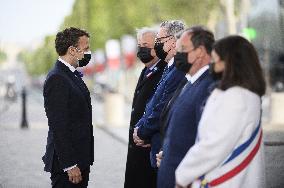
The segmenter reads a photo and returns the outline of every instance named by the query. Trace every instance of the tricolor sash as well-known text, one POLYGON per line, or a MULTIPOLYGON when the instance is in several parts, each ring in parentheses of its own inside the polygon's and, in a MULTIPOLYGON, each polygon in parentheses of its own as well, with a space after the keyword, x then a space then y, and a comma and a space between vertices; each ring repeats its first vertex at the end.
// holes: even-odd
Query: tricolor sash
POLYGON ((242 153, 252 144, 255 139, 259 139, 258 140, 255 144, 255 145, 245 158, 236 166, 222 175, 217 178, 212 180, 209 182, 206 180, 204 175, 199 178, 200 181, 201 179, 201 184, 200 188, 207 188, 216 186, 223 183, 228 180, 234 177, 235 176, 248 166, 248 165, 253 159, 259 150, 261 144, 262 138, 262 131, 261 127, 259 122, 259 124, 252 134, 250 138, 245 142, 235 149, 228 158, 221 166, 221 167, 227 164, 231 161, 235 159, 242 153), (256 136, 259 135, 258 137, 256 136))

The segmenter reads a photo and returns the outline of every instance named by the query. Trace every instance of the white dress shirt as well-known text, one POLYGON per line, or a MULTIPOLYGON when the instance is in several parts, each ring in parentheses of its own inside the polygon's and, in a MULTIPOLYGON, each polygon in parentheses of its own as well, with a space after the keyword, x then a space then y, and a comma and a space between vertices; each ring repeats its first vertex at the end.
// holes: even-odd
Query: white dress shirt
POLYGON ((202 76, 203 73, 208 69, 209 69, 209 66, 207 65, 205 66, 200 69, 192 76, 191 75, 187 73, 185 76, 188 81, 183 87, 182 90, 179 95, 181 95, 184 91, 185 88, 189 81, 192 85, 200 76, 202 76))
POLYGON ((197 79, 198 81, 198 79, 205 71, 209 69, 209 65, 207 65, 198 70, 195 74, 191 76, 188 74, 190 77, 190 81, 192 85, 197 79))
POLYGON ((172 64, 173 66, 174 60, 174 56, 173 58, 169 60, 168 65, 169 68, 172 64))
POLYGON ((73 72, 76 70, 74 67, 65 61, 60 57, 57 59, 64 64, 66 66, 73 72))
MULTIPOLYGON (((241 154, 240 157, 229 162, 228 165, 222 166, 223 162, 229 157, 233 150, 249 139, 259 123, 260 117, 261 101, 259 96, 249 90, 239 87, 233 87, 224 91, 219 89, 215 89, 210 96, 204 109, 198 128, 196 143, 189 150, 179 165, 175 172, 176 182, 182 186, 186 186, 192 183, 192 188, 199 188, 201 183, 198 179, 200 176, 205 175, 205 179, 209 181, 209 182, 219 177, 229 171, 236 166, 246 157, 245 154, 241 154)), ((248 166, 235 176, 221 184, 213 187, 216 188, 248 188, 252 187, 263 188, 265 187, 265 177, 263 144, 261 143, 260 148, 248 166)))

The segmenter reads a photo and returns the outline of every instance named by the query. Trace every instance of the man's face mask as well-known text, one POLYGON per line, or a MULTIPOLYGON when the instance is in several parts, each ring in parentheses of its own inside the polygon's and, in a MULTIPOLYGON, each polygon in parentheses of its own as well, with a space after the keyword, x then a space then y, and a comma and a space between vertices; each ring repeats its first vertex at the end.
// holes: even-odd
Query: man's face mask
POLYGON ((216 79, 217 81, 222 79, 223 73, 224 72, 217 72, 219 73, 215 72, 214 68, 216 64, 217 63, 213 62, 209 64, 209 73, 215 81, 216 79))
POLYGON ((163 48, 165 43, 170 40, 172 36, 166 36, 166 37, 157 38, 157 41, 155 42, 154 49, 158 58, 162 60, 165 60, 166 56, 167 58, 168 52, 165 52, 163 48), (161 39, 167 38, 169 37, 169 39, 167 41, 163 42, 161 42, 161 39))
POLYGON ((85 66, 90 62, 91 58, 91 51, 87 51, 89 52, 84 52, 84 57, 80 60, 78 60, 78 67, 84 67, 85 66))
POLYGON ((193 65, 189 63, 187 59, 188 57, 188 53, 186 52, 177 52, 174 58, 176 68, 181 71, 185 73, 188 73, 189 71, 192 66, 193 65))
POLYGON ((137 53, 137 57, 142 61, 140 62, 147 63, 154 59, 154 58, 151 54, 151 48, 143 47, 138 47, 137 53))
POLYGON ((158 58, 162 60, 166 60, 165 59, 168 53, 163 50, 164 43, 159 42, 155 43, 154 48, 154 49, 158 58))

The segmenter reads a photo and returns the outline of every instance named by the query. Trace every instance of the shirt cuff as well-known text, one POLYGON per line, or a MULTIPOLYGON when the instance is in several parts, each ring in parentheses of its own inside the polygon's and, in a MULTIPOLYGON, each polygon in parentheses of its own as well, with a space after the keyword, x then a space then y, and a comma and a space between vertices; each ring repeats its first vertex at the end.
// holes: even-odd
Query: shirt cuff
POLYGON ((64 169, 63 168, 64 172, 68 172, 67 171, 72 169, 78 166, 77 165, 78 164, 76 164, 72 166, 64 169))

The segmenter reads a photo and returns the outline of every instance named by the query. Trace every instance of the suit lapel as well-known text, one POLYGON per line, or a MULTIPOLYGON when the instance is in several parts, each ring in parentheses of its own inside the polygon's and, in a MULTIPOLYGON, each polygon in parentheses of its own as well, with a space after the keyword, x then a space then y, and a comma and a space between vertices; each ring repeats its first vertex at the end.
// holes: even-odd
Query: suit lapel
POLYGON ((141 72, 140 77, 139 77, 136 89, 137 90, 140 88, 144 81, 145 80, 144 75, 147 68, 145 67, 141 72))
POLYGON ((89 106, 90 106, 90 95, 89 91, 87 87, 81 78, 76 77, 74 73, 67 67, 62 63, 59 61, 57 61, 56 64, 57 67, 65 72, 68 76, 78 87, 81 91, 85 97, 87 101, 89 106))
POLYGON ((183 88, 188 81, 186 77, 184 77, 184 78, 179 85, 175 92, 173 96, 168 103, 166 107, 165 109, 164 107, 165 112, 163 113, 167 113, 173 104, 176 99, 180 94, 183 88))
POLYGON ((148 81, 152 79, 155 74, 160 71, 161 67, 165 67, 161 65, 164 63, 164 62, 160 60, 159 61, 155 67, 147 74, 150 76, 145 75, 147 76, 144 76, 146 70, 146 66, 143 70, 140 76, 139 81, 137 87, 137 89, 139 89, 148 81))

